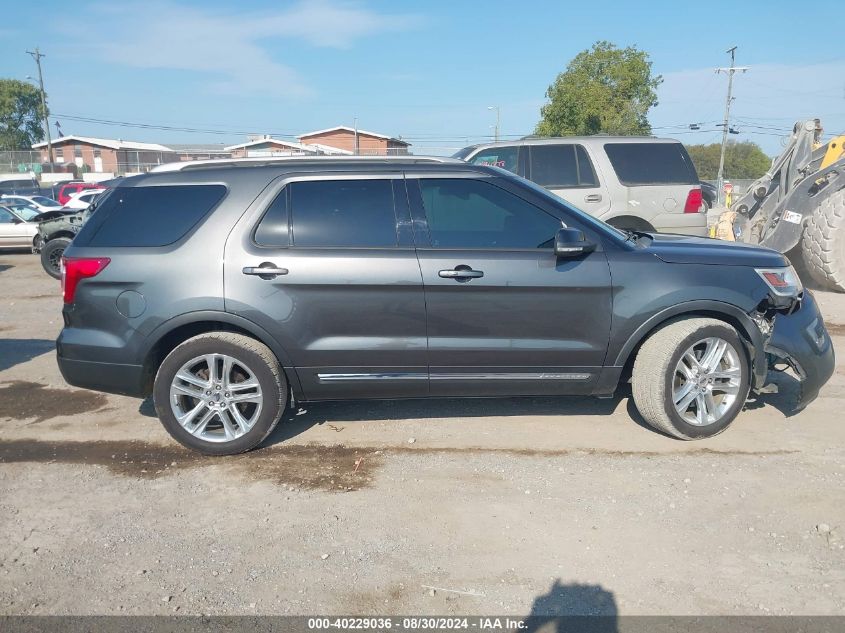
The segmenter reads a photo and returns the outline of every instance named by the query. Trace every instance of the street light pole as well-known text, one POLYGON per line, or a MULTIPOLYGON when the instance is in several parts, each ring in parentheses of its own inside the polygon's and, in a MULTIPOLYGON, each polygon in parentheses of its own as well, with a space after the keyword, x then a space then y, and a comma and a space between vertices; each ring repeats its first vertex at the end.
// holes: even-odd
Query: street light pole
POLYGON ((46 55, 41 54, 37 46, 34 51, 25 51, 32 56, 36 63, 38 70, 38 74, 43 118, 44 126, 47 138, 48 158, 49 164, 48 168, 52 174, 54 159, 52 144, 46 100, 41 63, 41 58, 46 55))
POLYGON ((500 106, 488 106, 488 110, 495 110, 496 114, 496 121, 494 129, 494 138, 495 142, 499 142, 500 124, 500 106))

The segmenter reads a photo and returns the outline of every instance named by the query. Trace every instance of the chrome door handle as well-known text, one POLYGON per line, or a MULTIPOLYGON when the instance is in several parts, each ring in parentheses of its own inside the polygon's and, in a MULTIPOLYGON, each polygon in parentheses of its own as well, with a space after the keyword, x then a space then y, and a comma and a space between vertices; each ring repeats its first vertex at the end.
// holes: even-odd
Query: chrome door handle
POLYGON ((603 199, 602 198, 601 194, 589 194, 584 197, 585 202, 599 202, 603 199))
POLYGON ((286 275, 290 272, 285 268, 278 267, 270 262, 264 262, 256 267, 244 267, 241 272, 245 275, 252 275, 261 277, 263 279, 271 279, 279 275, 286 275))
POLYGON ((484 276, 483 271, 473 270, 467 266, 458 266, 454 269, 440 270, 438 274, 442 278, 465 279, 476 278, 480 278, 484 276))

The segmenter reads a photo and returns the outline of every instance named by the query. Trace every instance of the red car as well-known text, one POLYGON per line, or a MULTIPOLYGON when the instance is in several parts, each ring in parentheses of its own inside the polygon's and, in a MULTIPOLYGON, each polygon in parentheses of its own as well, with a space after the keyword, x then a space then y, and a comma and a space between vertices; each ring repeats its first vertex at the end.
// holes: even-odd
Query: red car
POLYGON ((58 202, 63 205, 66 205, 70 199, 70 195, 84 190, 95 189, 105 189, 105 186, 97 183, 91 183, 79 181, 71 181, 60 186, 57 197, 58 202))

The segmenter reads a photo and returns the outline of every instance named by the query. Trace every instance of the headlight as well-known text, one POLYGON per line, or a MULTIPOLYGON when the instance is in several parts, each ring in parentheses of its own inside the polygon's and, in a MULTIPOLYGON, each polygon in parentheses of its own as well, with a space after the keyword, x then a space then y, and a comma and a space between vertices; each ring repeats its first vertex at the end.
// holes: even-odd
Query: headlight
POLYGON ((793 267, 789 266, 780 268, 759 268, 755 269, 774 294, 785 297, 797 297, 803 289, 801 281, 793 267))

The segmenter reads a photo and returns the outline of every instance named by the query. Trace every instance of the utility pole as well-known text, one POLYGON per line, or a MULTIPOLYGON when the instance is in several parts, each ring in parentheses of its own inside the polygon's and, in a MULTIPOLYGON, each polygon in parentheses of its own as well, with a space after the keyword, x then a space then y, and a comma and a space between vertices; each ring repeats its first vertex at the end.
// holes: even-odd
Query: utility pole
POLYGON ((726 51, 731 57, 731 63, 729 68, 715 68, 716 73, 724 73, 728 75, 728 86, 723 126, 723 133, 721 146, 719 166, 717 176, 717 190, 718 198, 720 203, 724 202, 724 167, 726 147, 729 130, 729 122, 730 110, 732 99, 732 88, 733 76, 738 71, 745 73, 749 67, 735 67, 735 52, 738 46, 734 46, 726 51))
POLYGON ((359 156, 359 138, 357 120, 356 116, 354 119, 354 154, 359 156))
POLYGON ((47 138, 47 142, 49 166, 48 168, 52 173, 54 159, 46 100, 41 63, 41 58, 46 55, 41 54, 37 46, 34 51, 25 51, 33 57, 37 65, 41 99, 43 121, 47 138))
POLYGON ((500 106, 488 106, 488 110, 495 110, 496 114, 496 122, 494 128, 494 141, 497 142, 499 141, 500 125, 500 106))

